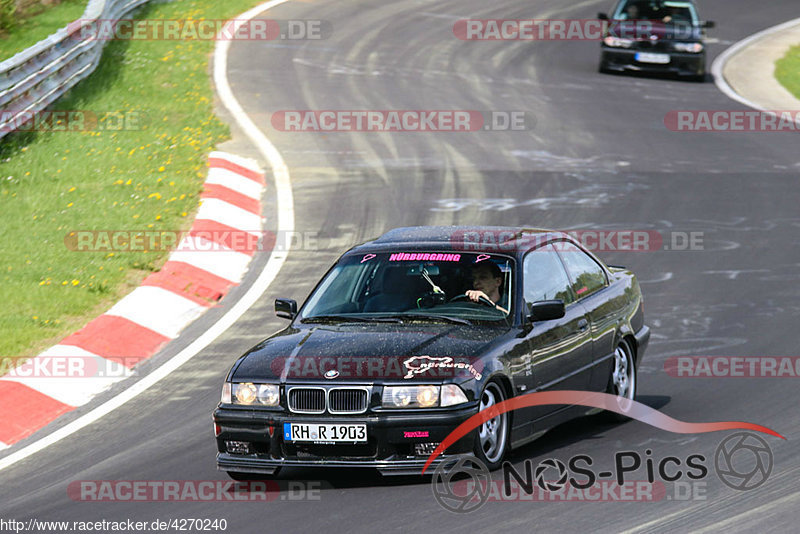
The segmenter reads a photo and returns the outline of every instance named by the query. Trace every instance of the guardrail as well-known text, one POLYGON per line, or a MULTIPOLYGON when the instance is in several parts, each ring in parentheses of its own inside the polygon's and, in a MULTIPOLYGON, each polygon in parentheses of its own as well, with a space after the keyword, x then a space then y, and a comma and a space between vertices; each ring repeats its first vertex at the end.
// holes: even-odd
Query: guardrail
POLYGON ((84 39, 80 35, 85 28, 99 19, 118 19, 150 0, 90 0, 82 17, 27 49, 0 63, 0 139, 13 130, 10 125, 18 125, 26 116, 43 110, 76 84, 90 75, 99 63, 106 39, 84 39))

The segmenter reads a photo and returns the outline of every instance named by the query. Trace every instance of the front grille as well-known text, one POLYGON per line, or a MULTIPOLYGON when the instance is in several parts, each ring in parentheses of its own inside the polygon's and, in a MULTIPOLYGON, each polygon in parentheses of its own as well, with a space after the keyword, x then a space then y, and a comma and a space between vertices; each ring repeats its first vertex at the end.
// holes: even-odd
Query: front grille
POLYGON ((301 413, 320 414, 325 412, 326 404, 326 391, 322 388, 290 388, 288 396, 288 404, 289 408, 292 412, 301 413))
POLYGON ((367 410, 368 402, 368 393, 366 389, 338 388, 329 390, 328 405, 329 412, 333 414, 351 414, 362 413, 367 410))

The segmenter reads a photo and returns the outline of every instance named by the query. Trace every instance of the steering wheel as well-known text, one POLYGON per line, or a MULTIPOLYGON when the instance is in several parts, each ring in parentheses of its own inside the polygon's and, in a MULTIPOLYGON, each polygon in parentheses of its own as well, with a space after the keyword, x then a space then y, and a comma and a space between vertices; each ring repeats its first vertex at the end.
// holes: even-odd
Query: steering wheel
MULTIPOLYGON (((481 296, 478 301, 480 303, 494 308, 497 306, 492 301, 485 297, 481 296)), ((453 302, 461 300, 469 300, 470 302, 474 302, 465 294, 461 294, 452 298, 449 302, 453 302)))

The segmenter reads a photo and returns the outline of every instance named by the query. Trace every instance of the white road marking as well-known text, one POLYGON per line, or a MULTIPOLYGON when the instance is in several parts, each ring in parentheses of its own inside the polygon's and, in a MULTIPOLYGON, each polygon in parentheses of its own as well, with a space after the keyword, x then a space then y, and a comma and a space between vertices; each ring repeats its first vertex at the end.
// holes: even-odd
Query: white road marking
MULTIPOLYGON (((200 352, 231 326, 256 302, 275 279, 286 259, 289 249, 288 243, 286 250, 272 253, 263 271, 238 302, 213 325, 188 346, 151 373, 115 397, 61 428, 0 460, 0 471, 65 438, 91 424, 153 386, 200 352)), ((222 102, 269 163, 272 169, 276 187, 278 220, 278 230, 286 233, 295 231, 293 197, 289 172, 279 152, 246 114, 232 93, 227 77, 227 54, 230 47, 230 40, 218 40, 214 58, 214 78, 218 94, 222 102)), ((244 13, 233 22, 234 32, 243 24, 268 9, 283 3, 289 0, 271 0, 244 13)))

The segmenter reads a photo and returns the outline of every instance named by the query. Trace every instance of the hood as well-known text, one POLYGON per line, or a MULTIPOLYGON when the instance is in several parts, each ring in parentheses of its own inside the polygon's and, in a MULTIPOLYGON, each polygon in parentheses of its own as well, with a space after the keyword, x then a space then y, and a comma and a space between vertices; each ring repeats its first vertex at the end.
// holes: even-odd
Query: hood
POLYGON ((640 41, 701 41, 703 36, 701 27, 687 22, 675 23, 663 23, 659 21, 612 21, 608 28, 608 35, 640 41))
POLYGON ((259 344, 244 355, 232 371, 232 380, 242 382, 274 381, 295 382, 323 381, 327 383, 341 382, 422 381, 479 378, 483 365, 481 357, 491 351, 492 346, 507 336, 510 331, 508 327, 445 325, 359 325, 349 323, 335 326, 319 325, 297 328, 290 327, 259 344))

